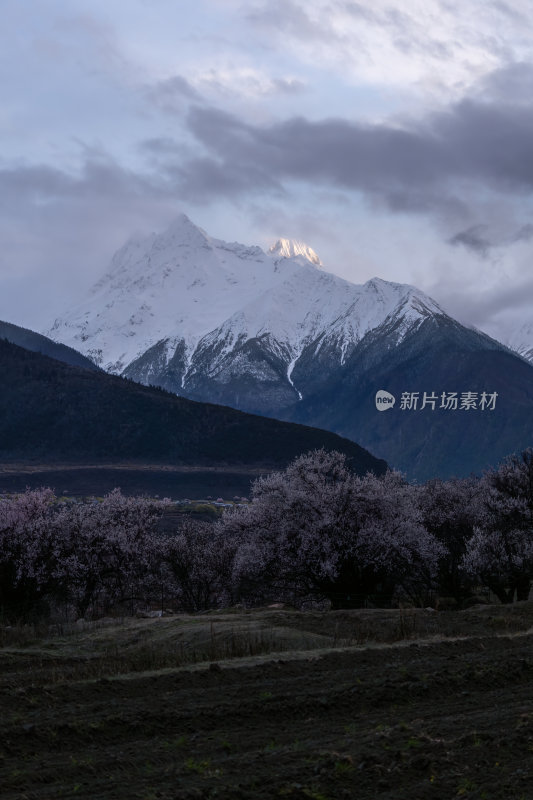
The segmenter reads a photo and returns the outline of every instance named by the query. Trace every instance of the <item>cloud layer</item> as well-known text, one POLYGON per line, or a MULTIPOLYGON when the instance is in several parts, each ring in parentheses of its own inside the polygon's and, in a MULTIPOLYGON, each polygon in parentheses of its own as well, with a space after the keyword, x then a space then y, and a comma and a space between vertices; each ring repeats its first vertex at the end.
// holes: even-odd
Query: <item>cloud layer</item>
POLYGON ((529 0, 486 0, 481 14, 478 0, 375 0, 371 5, 353 0, 199 0, 194 4, 176 4, 170 0, 117 2, 80 0, 74 11, 59 0, 44 0, 30 17, 16 0, 5 0, 0 38, 0 74, 5 88, 0 120, 3 147, 0 162, 0 317, 33 327, 43 326, 102 272, 113 252, 132 232, 161 228, 182 209, 215 236, 263 244, 281 235, 307 239, 331 270, 358 282, 375 275, 420 285, 462 318, 503 336, 512 326, 517 307, 525 318, 533 289, 529 274, 533 237, 533 109, 533 41, 529 33, 529 0))

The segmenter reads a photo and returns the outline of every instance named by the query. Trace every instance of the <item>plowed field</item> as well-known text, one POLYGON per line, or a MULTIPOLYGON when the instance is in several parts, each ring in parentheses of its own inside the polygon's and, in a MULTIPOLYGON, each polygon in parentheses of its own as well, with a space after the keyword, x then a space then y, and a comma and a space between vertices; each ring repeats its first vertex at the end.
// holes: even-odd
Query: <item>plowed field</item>
POLYGON ((462 797, 489 800, 532 800, 533 788, 533 603, 523 603, 510 607, 479 607, 463 612, 395 611, 307 612, 278 609, 82 624, 36 637, 28 632, 4 631, 0 660, 0 795, 3 800, 55 800, 59 798, 169 800, 191 798, 287 798, 401 800, 449 800, 462 797))

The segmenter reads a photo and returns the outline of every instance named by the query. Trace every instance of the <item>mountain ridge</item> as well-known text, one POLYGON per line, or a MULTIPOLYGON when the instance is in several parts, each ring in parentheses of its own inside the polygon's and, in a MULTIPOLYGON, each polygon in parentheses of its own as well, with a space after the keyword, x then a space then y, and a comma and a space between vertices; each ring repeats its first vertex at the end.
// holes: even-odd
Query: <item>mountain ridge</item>
POLYGON ((90 359, 84 356, 78 351, 66 345, 56 342, 45 336, 32 330, 4 321, 0 321, 0 339, 4 339, 14 344, 29 350, 46 355, 73 366, 78 366, 92 370, 97 370, 98 368, 90 359))
POLYGON ((308 258, 315 252, 303 244, 279 244, 266 253, 261 249, 215 239, 181 215, 164 233, 130 241, 113 258, 111 267, 88 298, 53 325, 52 336, 79 348, 107 369, 144 384, 153 384, 189 399, 212 402, 273 418, 288 419, 331 430, 360 442, 414 479, 480 471, 514 450, 531 445, 530 403, 533 367, 506 346, 478 330, 459 324, 437 302, 415 287, 374 277, 361 285, 348 282, 308 258), (499 386, 504 396, 508 389, 516 399, 516 407, 498 408, 494 419, 477 417, 469 432, 464 415, 453 419, 436 412, 431 428, 439 446, 431 453, 427 448, 427 418, 396 417, 397 409, 381 416, 374 405, 375 394, 393 380, 395 392, 424 390, 424 375, 442 391, 496 391, 481 381, 484 374, 497 378, 496 364, 505 372, 507 384, 499 386), (415 388, 398 384, 402 377, 411 376, 415 388))
MULTIPOLYGON (((165 371, 165 387, 186 396, 197 396, 199 389, 195 376, 202 371, 212 375, 225 369, 228 352, 244 342, 269 337, 270 355, 278 359, 275 371, 288 400, 303 393, 294 384, 298 359, 309 346, 323 347, 327 339, 341 364, 352 347, 371 329, 379 324, 401 304, 406 324, 414 324, 428 313, 441 313, 441 307, 417 288, 374 278, 359 286, 321 268, 303 254, 285 255, 212 238, 182 214, 164 233, 130 240, 113 257, 109 271, 95 284, 88 298, 64 317, 55 320, 47 335, 73 346, 106 370, 145 382, 156 382, 165 371), (155 363, 148 367, 146 352, 153 349, 155 363)), ((300 242, 301 250, 315 253, 300 242)))
POLYGON ((115 461, 148 464, 212 466, 242 465, 272 467, 285 465, 296 456, 311 449, 323 448, 345 452, 357 471, 372 470, 382 474, 387 464, 352 442, 331 433, 306 426, 264 418, 208 403, 200 403, 176 396, 156 387, 147 387, 108 373, 72 366, 0 339, 0 460, 3 464, 20 462, 78 464, 115 461))

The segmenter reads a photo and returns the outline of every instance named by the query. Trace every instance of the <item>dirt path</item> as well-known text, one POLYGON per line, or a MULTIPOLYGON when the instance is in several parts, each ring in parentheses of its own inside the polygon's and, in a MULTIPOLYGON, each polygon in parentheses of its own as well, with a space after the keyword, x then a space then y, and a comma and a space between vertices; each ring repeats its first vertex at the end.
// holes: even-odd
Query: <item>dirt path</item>
POLYGON ((490 635, 437 642, 358 647, 322 654, 318 652, 229 661, 86 681, 67 681, 55 672, 57 665, 35 672, 35 657, 21 648, 4 652, 1 663, 0 782, 2 800, 55 800, 59 798, 116 799, 241 798, 284 798, 410 800, 449 800, 460 797, 488 800, 531 800, 533 796, 533 634, 521 633, 507 637, 490 635))

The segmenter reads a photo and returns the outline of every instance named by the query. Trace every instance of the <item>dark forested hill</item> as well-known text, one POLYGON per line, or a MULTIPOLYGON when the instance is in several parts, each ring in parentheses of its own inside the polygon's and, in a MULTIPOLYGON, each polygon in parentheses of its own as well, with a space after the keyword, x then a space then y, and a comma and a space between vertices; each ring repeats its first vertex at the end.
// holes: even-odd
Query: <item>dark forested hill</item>
POLYGON ((4 321, 0 321, 0 339, 6 339, 10 342, 26 349, 46 355, 73 366, 78 366, 93 370, 99 369, 91 360, 74 349, 66 345, 55 342, 47 337, 28 329, 4 321))
POLYGON ((81 463, 116 460, 188 465, 251 465, 282 466, 302 452, 321 447, 342 451, 349 457, 352 468, 358 472, 383 472, 387 465, 356 444, 329 432, 244 413, 226 407, 186 400, 156 388, 143 386, 123 378, 67 365, 38 353, 28 351, 5 340, 0 340, 0 460, 81 463))

